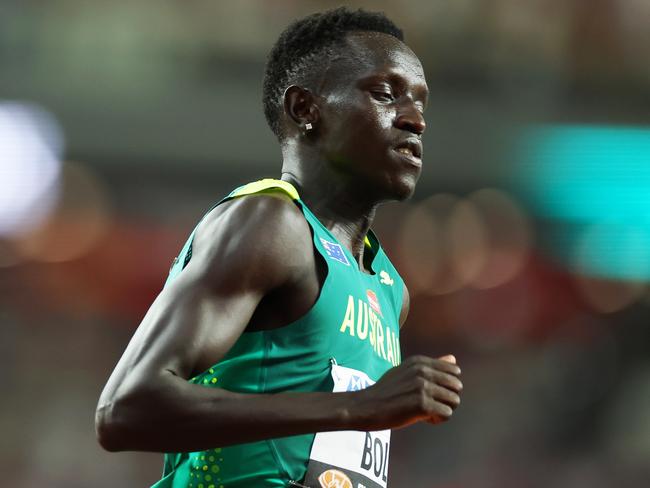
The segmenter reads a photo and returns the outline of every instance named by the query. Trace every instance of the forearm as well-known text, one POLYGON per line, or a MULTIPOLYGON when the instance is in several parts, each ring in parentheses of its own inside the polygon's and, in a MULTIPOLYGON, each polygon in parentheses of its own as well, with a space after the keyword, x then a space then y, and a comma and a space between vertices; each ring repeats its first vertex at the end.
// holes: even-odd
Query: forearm
POLYGON ((208 388, 191 384, 178 377, 171 377, 165 384, 152 385, 147 389, 126 396, 121 400, 100 405, 98 410, 97 427, 100 441, 105 448, 115 451, 132 450, 167 452, 194 451, 272 438, 316 432, 359 428, 361 421, 360 415, 353 415, 354 393, 321 393, 239 394, 216 388, 208 388))

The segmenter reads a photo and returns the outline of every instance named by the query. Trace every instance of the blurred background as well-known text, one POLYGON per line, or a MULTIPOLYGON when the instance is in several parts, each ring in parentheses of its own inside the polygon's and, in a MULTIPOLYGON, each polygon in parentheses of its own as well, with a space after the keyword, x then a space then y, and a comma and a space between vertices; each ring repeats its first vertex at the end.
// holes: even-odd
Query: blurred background
MULTIPOLYGON (((420 425, 395 432, 390 477, 396 488, 583 487, 650 486, 650 4, 647 0, 386 0, 346 4, 386 12, 406 33, 407 42, 423 61, 431 93, 425 139, 425 168, 414 199, 380 209, 375 229, 409 285, 412 298, 411 314, 403 331, 403 355, 455 353, 463 369, 463 403, 449 423, 435 427, 420 425)), ((286 0, 91 2, 76 0, 3 0, 0 7, 0 468, 5 487, 143 487, 155 482, 162 469, 162 455, 103 452, 94 439, 93 415, 99 393, 145 311, 162 286, 172 259, 205 209, 236 186, 258 178, 279 176, 280 152, 261 112, 261 84, 266 54, 283 28, 293 19, 315 11, 338 6, 339 2, 286 0)))

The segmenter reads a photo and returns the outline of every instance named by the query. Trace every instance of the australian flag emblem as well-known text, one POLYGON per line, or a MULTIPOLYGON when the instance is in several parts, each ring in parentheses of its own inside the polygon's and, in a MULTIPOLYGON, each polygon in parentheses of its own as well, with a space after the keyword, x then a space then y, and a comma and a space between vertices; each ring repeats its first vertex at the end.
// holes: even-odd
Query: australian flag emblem
POLYGON ((333 259, 345 265, 350 266, 350 264, 340 244, 334 243, 322 238, 319 238, 329 258, 333 259))

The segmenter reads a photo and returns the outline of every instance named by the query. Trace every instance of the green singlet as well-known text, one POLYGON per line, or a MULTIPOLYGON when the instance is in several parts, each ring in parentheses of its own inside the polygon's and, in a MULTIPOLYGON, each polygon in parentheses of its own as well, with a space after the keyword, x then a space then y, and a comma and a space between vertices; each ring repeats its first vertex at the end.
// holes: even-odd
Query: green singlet
MULTIPOLYGON (((266 179, 240 186, 217 204, 246 195, 274 192, 285 192, 301 210, 313 233, 313 245, 327 263, 327 274, 319 298, 304 316, 292 323, 277 329, 243 333, 224 358, 208 370, 189 380, 192 384, 244 393, 317 392, 333 391, 332 364, 363 371, 373 381, 377 381, 389 368, 400 364, 399 319, 403 298, 403 281, 383 251, 374 233, 370 232, 366 241, 366 251, 371 253, 371 274, 360 271, 352 255, 314 215, 304 203, 293 186, 280 180, 266 179)), ((308 434, 211 449, 199 452, 165 454, 163 478, 151 488, 252 488, 292 486, 292 480, 304 480, 315 434, 308 434)), ((171 268, 167 284, 180 273, 190 260, 194 230, 171 268)), ((257 244, 264 247, 264 240, 257 244)))

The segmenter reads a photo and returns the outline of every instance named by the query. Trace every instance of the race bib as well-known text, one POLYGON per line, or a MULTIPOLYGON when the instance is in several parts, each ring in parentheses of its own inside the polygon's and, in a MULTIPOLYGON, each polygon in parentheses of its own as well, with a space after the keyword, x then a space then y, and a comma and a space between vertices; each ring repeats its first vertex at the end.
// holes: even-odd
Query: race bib
MULTIPOLYGON (((317 433, 312 446, 306 477, 303 483, 308 488, 386 488, 387 484, 390 438, 391 430, 383 430, 374 432, 344 431, 317 433)), ((333 364, 331 372, 334 383, 333 392, 357 391, 375 384, 364 372, 333 364)))

